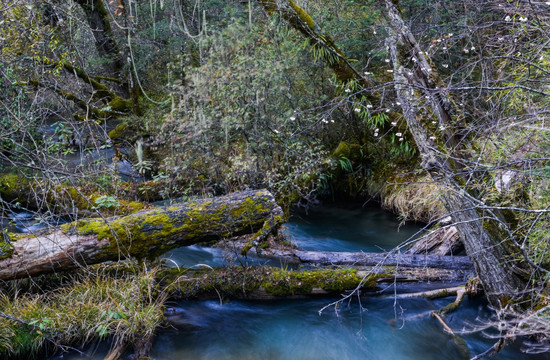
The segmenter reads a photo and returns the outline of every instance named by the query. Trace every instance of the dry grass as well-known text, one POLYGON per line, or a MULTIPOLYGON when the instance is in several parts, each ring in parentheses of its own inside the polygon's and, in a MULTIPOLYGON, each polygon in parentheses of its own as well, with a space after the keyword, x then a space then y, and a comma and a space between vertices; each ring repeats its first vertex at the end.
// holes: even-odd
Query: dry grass
POLYGON ((384 185, 381 191, 381 195, 382 207, 399 215, 405 221, 417 221, 427 223, 437 218, 444 216, 447 212, 441 200, 441 196, 445 190, 441 186, 434 183, 427 174, 414 179, 399 178, 384 185))
POLYGON ((164 296, 155 296, 155 271, 141 269, 130 275, 115 276, 107 273, 100 273, 84 276, 74 276, 70 283, 58 289, 32 294, 3 294, 0 298, 0 357, 15 358, 26 358, 31 354, 38 354, 46 350, 75 344, 82 346, 96 339, 112 339, 114 346, 123 343, 132 343, 140 339, 151 337, 156 329, 164 320, 164 296))

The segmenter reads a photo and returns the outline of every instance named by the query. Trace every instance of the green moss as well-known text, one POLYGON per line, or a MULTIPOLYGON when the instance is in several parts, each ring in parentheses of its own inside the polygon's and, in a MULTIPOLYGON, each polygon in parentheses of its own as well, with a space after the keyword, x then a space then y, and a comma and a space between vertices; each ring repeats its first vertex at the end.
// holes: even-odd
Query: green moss
POLYGON ((132 110, 132 101, 127 99, 122 98, 123 97, 118 97, 118 96, 114 98, 108 103, 112 111, 123 112, 128 112, 132 110))
POLYGON ((3 233, 0 242, 0 260, 2 260, 11 257, 14 248, 12 244, 13 239, 6 233, 3 233))
POLYGON ((108 135, 111 140, 115 140, 121 137, 121 136, 126 129, 128 125, 126 122, 123 122, 115 127, 115 129, 111 130, 108 134, 108 135))
POLYGON ((223 197, 215 200, 210 199, 187 203, 177 207, 160 208, 117 218, 110 218, 107 223, 102 219, 88 219, 69 224, 63 225, 64 231, 79 233, 85 235, 95 234, 99 240, 109 239, 109 243, 105 249, 98 257, 102 259, 111 259, 120 253, 140 258, 153 259, 171 249, 182 246, 193 244, 200 240, 201 242, 234 236, 241 234, 247 234, 259 228, 256 237, 262 240, 273 231, 274 227, 283 218, 279 217, 272 218, 263 224, 264 219, 271 215, 272 197, 267 192, 255 194, 254 198, 246 198, 236 204, 225 204, 223 197))
POLYGON ((21 203, 25 203, 26 195, 30 190, 30 181, 23 177, 19 175, 10 173, 11 174, 4 174, 0 175, 0 195, 4 201, 16 201, 21 203))
MULTIPOLYGON (((312 292, 313 288, 320 288, 328 292, 338 292, 353 289, 360 284, 362 277, 357 275, 357 270, 326 270, 304 271, 294 271, 276 270, 270 276, 265 278, 261 285, 267 292, 277 296, 290 296, 298 294, 308 294, 312 292)), ((376 284, 374 277, 365 283, 363 287, 374 287, 376 284)))
POLYGON ((310 29, 314 30, 315 28, 315 23, 313 19, 304 9, 299 6, 292 0, 288 0, 288 4, 295 12, 298 16, 301 22, 305 23, 310 29))
MULTIPOLYGON (((173 269, 162 272, 162 277, 168 284, 169 292, 178 298, 215 297, 223 296, 241 298, 248 298, 254 291, 262 289, 269 294, 282 297, 298 295, 310 295, 315 288, 319 288, 331 293, 336 293, 354 289, 361 283, 362 279, 355 270, 325 270, 303 271, 292 271, 271 267, 231 267, 229 268, 192 270, 186 269, 173 269)), ((377 274, 363 284, 364 288, 375 287, 377 274)))

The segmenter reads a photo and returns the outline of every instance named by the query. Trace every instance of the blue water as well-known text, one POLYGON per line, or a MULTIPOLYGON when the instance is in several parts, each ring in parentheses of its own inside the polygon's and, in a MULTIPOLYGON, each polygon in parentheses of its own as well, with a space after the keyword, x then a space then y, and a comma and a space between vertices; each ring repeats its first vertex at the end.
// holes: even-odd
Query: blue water
MULTIPOLYGON (((390 287, 387 294, 375 297, 351 298, 336 308, 331 306, 319 316, 319 310, 335 299, 284 300, 267 302, 237 301, 221 304, 217 301, 183 301, 169 304, 175 310, 168 318, 170 325, 158 333, 151 354, 153 360, 178 360, 182 359, 205 360, 269 359, 274 360, 292 359, 301 360, 345 359, 394 360, 463 360, 482 352, 495 343, 494 332, 459 335, 467 344, 467 355, 457 344, 456 339, 444 332, 441 324, 429 314, 451 302, 453 298, 430 300, 419 298, 398 300, 391 296, 394 288, 390 287)), ((344 206, 331 206, 311 211, 308 215, 296 212, 288 224, 288 232, 298 246, 310 250, 351 251, 381 251, 399 244, 418 230, 419 226, 409 225, 397 230, 398 220, 379 209, 351 208, 344 206)), ((466 298, 458 310, 447 316, 446 323, 457 333, 483 324, 493 315, 483 300, 466 298)), ((170 253, 175 264, 187 266, 202 264, 216 265, 232 262, 222 250, 193 246, 170 253)), ((548 354, 528 355, 520 351, 521 345, 511 345, 491 359, 502 360, 536 360, 549 359, 548 354)), ((62 359, 103 359, 109 348, 104 344, 83 354, 67 354, 62 359)), ((410 292, 423 290, 414 285, 404 285, 410 292)))
POLYGON ((303 211, 295 211, 286 226, 287 232, 291 237, 292 241, 299 247, 304 250, 351 252, 363 251, 368 252, 380 252, 389 250, 399 245, 421 230, 421 225, 407 223, 401 225, 396 216, 383 210, 378 207, 370 206, 363 207, 359 204, 352 205, 348 204, 333 204, 333 205, 310 209, 307 214, 303 211))

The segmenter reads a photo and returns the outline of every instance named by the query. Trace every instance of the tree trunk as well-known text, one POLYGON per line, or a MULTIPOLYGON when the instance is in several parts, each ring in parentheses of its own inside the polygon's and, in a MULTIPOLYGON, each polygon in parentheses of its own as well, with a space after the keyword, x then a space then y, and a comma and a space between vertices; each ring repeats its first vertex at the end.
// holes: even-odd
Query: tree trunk
POLYGON ((451 216, 465 246, 468 255, 472 261, 492 305, 498 307, 502 306, 501 301, 518 294, 524 289, 525 284, 516 273, 517 265, 505 247, 504 239, 498 239, 498 225, 482 219, 476 208, 476 202, 458 183, 466 183, 462 177, 454 173, 453 168, 460 167, 459 160, 454 162, 452 157, 446 157, 446 146, 456 146, 456 141, 450 116, 446 111, 443 104, 442 94, 429 79, 437 75, 429 64, 411 32, 404 22, 395 1, 385 0, 390 28, 390 36, 389 47, 394 69, 395 88, 408 126, 422 157, 422 167, 429 172, 434 180, 449 189, 443 196, 446 208, 451 216), (424 89, 427 102, 436 115, 440 125, 434 131, 429 125, 430 119, 419 116, 418 111, 422 105, 415 89, 424 89), (411 69, 405 68, 404 64, 412 56, 416 61, 411 69), (495 231, 486 231, 492 226, 497 227, 495 231), (443 133, 436 130, 443 129, 443 133))
POLYGON ((61 229, 42 235, 18 236, 16 241, 5 240, 0 259, 0 280, 7 280, 37 275, 50 272, 67 270, 82 266, 130 257, 143 258, 154 258, 174 248, 204 242, 249 234, 255 234, 253 241, 260 241, 277 230, 283 219, 283 212, 268 191, 247 191, 209 199, 191 201, 180 205, 163 207, 126 216, 103 219, 88 219, 62 225, 61 229))
POLYGON ((74 0, 80 5, 83 10, 95 40, 95 45, 99 55, 108 59, 109 60, 105 65, 109 75, 117 78, 121 77, 124 64, 119 48, 114 38, 110 24, 108 20, 109 15, 104 5, 102 0, 74 0))
POLYGON ((312 17, 292 0, 258 0, 259 4, 270 14, 277 12, 294 28, 303 34, 309 41, 312 47, 322 48, 326 49, 324 59, 333 70, 339 80, 345 83, 354 80, 358 80, 364 86, 368 86, 368 80, 364 78, 352 67, 342 51, 337 46, 328 34, 324 33, 319 33, 318 29, 312 17))

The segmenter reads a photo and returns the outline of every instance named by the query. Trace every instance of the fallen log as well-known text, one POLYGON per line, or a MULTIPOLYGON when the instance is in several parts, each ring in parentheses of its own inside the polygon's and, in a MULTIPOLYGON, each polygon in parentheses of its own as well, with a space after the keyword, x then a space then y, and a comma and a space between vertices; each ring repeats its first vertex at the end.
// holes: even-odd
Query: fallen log
POLYGON ((342 265, 373 266, 377 265, 386 266, 427 267, 454 270, 473 270, 472 262, 465 256, 442 256, 418 254, 370 253, 365 253, 359 252, 355 253, 349 252, 324 252, 302 251, 294 251, 294 255, 303 263, 308 263, 324 265, 342 265))
POLYGON ((262 241, 278 229, 283 220, 283 213, 270 192, 261 190, 240 192, 218 197, 187 202, 182 204, 143 211, 126 216, 103 219, 88 219, 62 225, 61 228, 47 234, 24 236, 20 235, 4 237, 4 242, 0 241, 0 280, 9 280, 51 272, 68 270, 81 266, 116 260, 131 257, 152 259, 172 249, 183 246, 249 234, 253 234, 252 242, 262 241))
POLYGON ((336 269, 290 270, 266 266, 256 267, 241 267, 236 266, 224 268, 181 269, 176 268, 159 272, 158 276, 161 286, 171 299, 183 299, 210 298, 223 300, 228 299, 258 299, 299 298, 315 296, 332 296, 359 289, 365 292, 377 292, 389 284, 417 282, 422 283, 442 282, 446 284, 458 281, 465 282, 465 277, 457 278, 458 271, 431 268, 426 271, 417 268, 395 267, 372 267, 336 269))

